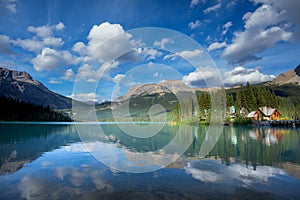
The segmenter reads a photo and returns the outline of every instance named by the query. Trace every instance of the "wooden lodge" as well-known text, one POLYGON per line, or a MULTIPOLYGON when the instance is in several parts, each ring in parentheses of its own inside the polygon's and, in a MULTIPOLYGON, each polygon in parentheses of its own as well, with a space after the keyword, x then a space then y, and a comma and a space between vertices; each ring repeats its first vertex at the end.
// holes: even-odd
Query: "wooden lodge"
POLYGON ((265 107, 260 107, 262 108, 259 108, 255 111, 250 112, 247 116, 247 118, 252 118, 250 119, 258 121, 265 120, 278 120, 280 118, 281 114, 277 109, 265 107))

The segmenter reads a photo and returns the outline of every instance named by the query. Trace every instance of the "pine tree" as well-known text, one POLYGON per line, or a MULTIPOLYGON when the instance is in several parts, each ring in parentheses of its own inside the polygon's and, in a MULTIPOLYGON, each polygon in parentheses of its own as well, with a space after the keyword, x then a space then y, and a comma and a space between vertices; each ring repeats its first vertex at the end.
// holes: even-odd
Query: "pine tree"
POLYGON ((255 100, 251 86, 249 82, 247 82, 245 90, 245 108, 249 111, 251 111, 255 109, 256 105, 255 100))
POLYGON ((199 118, 202 118, 204 116, 204 112, 205 106, 204 101, 205 97, 203 92, 199 92, 201 93, 197 96, 199 108, 199 118))
POLYGON ((181 113, 180 106, 178 102, 176 102, 176 104, 172 112, 171 117, 172 115, 172 120, 176 122, 180 122, 181 118, 181 113))
POLYGON ((237 110, 239 110, 243 108, 244 106, 245 108, 246 102, 245 91, 243 86, 241 84, 240 89, 237 93, 236 100, 236 104, 237 110))
POLYGON ((260 104, 260 97, 259 88, 255 86, 253 88, 253 93, 255 105, 254 111, 255 110, 260 107, 259 102, 260 104))
POLYGON ((227 107, 229 107, 234 106, 234 102, 233 95, 231 94, 227 94, 226 97, 227 95, 226 99, 226 103, 227 107))

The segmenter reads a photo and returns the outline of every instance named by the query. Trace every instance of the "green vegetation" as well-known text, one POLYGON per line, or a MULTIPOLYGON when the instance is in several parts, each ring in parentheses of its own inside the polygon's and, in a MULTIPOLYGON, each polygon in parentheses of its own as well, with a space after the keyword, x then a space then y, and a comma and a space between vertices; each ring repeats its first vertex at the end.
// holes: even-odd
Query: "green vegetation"
MULTIPOLYGON (((177 104, 177 100, 175 95, 171 93, 165 93, 163 94, 155 94, 151 95, 147 94, 143 94, 135 96, 133 96, 128 100, 119 103, 125 105, 127 102, 129 106, 129 112, 130 116, 126 113, 122 109, 126 110, 125 106, 123 106, 115 112, 119 112, 119 116, 123 116, 123 118, 117 120, 126 121, 130 117, 135 121, 150 121, 149 110, 153 105, 157 104, 162 105, 165 109, 168 114, 173 111, 177 104)), ((96 111, 97 117, 99 121, 114 121, 114 117, 110 108, 110 107, 116 105, 120 105, 117 103, 106 102, 96 106, 96 111)), ((162 113, 153 113, 156 115, 154 117, 159 119, 162 113)))
MULTIPOLYGON (((253 123, 251 119, 239 116, 235 118, 232 120, 233 125, 234 124, 237 125, 249 125, 253 123)), ((230 120, 227 120, 227 122, 230 122, 230 120)))
POLYGON ((265 106, 275 108, 282 114, 282 118, 291 119, 300 119, 300 87, 296 85, 288 84, 290 85, 264 85, 260 84, 254 85, 250 85, 248 82, 247 85, 243 87, 232 89, 227 90, 226 92, 234 97, 236 110, 239 111, 243 107, 249 112, 257 109, 257 108, 265 106))
POLYGON ((259 86, 251 86, 248 82, 245 87, 241 85, 238 91, 234 90, 229 90, 226 92, 234 97, 234 104, 236 108, 237 111, 242 110, 240 109, 244 108, 249 112, 256 110, 257 108, 265 106, 275 108, 279 108, 279 107, 281 103, 280 98, 279 98, 275 95, 273 91, 266 87, 259 86))
MULTIPOLYGON (((149 110, 153 105, 158 104, 165 108, 167 115, 167 120, 172 124, 180 124, 178 123, 193 124, 197 123, 204 124, 209 124, 213 121, 222 123, 222 122, 245 125, 253 122, 246 117, 248 113, 264 106, 275 108, 282 114, 282 118, 293 119, 300 119, 300 107, 299 86, 295 85, 285 85, 281 86, 275 85, 265 85, 261 84, 251 85, 248 82, 245 86, 241 86, 237 88, 226 89, 222 88, 220 90, 209 93, 197 91, 196 94, 196 99, 193 99, 189 93, 181 92, 175 95, 170 93, 152 94, 141 94, 136 96, 132 96, 130 99, 115 103, 117 110, 119 105, 123 105, 125 103, 129 103, 129 113, 121 113, 122 118, 116 120, 125 121, 131 117, 133 121, 150 121, 149 110), (178 95, 181 99, 179 102, 177 98, 178 95), (214 109, 212 112, 212 104, 214 104, 214 109)), ((111 108, 111 102, 106 102, 96 106, 96 112, 99 121, 114 121, 111 108)), ((163 120, 161 113, 154 113, 153 117, 158 120, 163 120)), ((123 112, 121 108, 119 112, 123 112)))
POLYGON ((185 98, 188 99, 180 104, 178 102, 172 111, 169 115, 169 121, 171 121, 171 124, 177 124, 181 123, 188 124, 196 124, 194 123, 207 124, 212 123, 216 124, 223 123, 226 117, 226 93, 224 88, 223 88, 211 94, 207 92, 197 92, 195 102, 194 102, 192 98, 185 98), (212 104, 214 106, 212 109, 212 104))
POLYGON ((57 111, 51 110, 49 106, 45 107, 41 105, 36 105, 22 101, 10 98, 1 97, 0 100, 1 109, 0 116, 0 121, 71 121, 70 117, 61 113, 57 111))
MULTIPOLYGON (((299 90, 299 86, 275 86, 253 85, 247 83, 245 87, 241 85, 239 88, 230 89, 226 90, 223 88, 215 92, 210 93, 206 92, 197 92, 197 98, 199 106, 198 116, 199 118, 200 124, 209 124, 213 113, 211 112, 213 99, 217 110, 213 111, 219 113, 221 119, 228 123, 245 125, 253 122, 245 116, 250 112, 254 111, 261 107, 265 106, 278 109, 283 118, 292 119, 300 119, 300 100, 299 93, 294 91, 299 90), (229 109, 234 106, 235 114, 229 109), (223 98, 226 98, 226 106, 224 103, 223 98), (284 94, 284 96, 280 96, 279 94, 284 94), (226 94, 226 97, 223 95, 226 94)), ((169 118, 174 123, 186 122, 184 115, 179 106, 176 106, 172 111, 169 118)))

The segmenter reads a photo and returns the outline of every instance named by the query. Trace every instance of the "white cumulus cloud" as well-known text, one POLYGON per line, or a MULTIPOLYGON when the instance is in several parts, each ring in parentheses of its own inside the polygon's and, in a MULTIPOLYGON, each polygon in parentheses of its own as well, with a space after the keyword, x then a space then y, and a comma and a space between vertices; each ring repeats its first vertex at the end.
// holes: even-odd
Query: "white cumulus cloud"
POLYGON ((50 47, 58 47, 62 46, 64 42, 63 42, 61 38, 49 37, 48 37, 41 40, 37 40, 36 38, 26 39, 18 39, 10 41, 14 44, 14 45, 19 46, 25 50, 38 53, 39 52, 44 48, 47 46, 50 47))
POLYGON ((17 40, 13 40, 12 43, 17 46, 19 46, 28 51, 34 52, 38 52, 42 49, 43 49, 45 45, 44 45, 42 41, 39 41, 35 39, 15 39, 17 40))
POLYGON ((114 82, 117 83, 121 81, 122 79, 126 77, 126 75, 122 74, 117 74, 113 79, 114 82))
POLYGON ((200 20, 196 20, 195 22, 191 22, 187 25, 192 29, 195 29, 199 27, 201 25, 200 20))
POLYGON ((203 51, 199 49, 196 49, 192 51, 182 51, 178 52, 165 55, 163 59, 165 60, 169 59, 174 60, 178 57, 181 57, 188 60, 189 59, 195 58, 197 56, 203 53, 203 51))
POLYGON ((43 39, 43 44, 47 46, 59 47, 63 45, 64 42, 63 42, 61 38, 49 37, 43 39))
POLYGON ((4 7, 4 10, 8 11, 8 12, 13 14, 17 12, 16 5, 17 0, 0 0, 0 12, 3 13, 1 12, 4 7))
POLYGON ((189 50, 173 53, 165 55, 163 59, 165 60, 169 59, 174 60, 178 57, 183 57, 185 59, 190 59, 194 58, 199 55, 203 53, 203 51, 199 49, 194 49, 196 50, 189 51, 189 50))
POLYGON ((268 75, 264 74, 261 72, 259 70, 260 67, 254 68, 245 68, 241 66, 237 66, 239 67, 235 67, 233 70, 225 72, 224 75, 224 84, 230 86, 242 84, 244 84, 247 82, 251 83, 252 84, 269 81, 273 80, 276 77, 273 75, 268 75))
POLYGON ((83 80, 89 82, 96 82, 101 78, 107 78, 108 80, 112 80, 111 79, 107 74, 110 69, 118 67, 119 63, 117 62, 110 63, 108 62, 104 62, 99 68, 95 69, 90 65, 89 64, 85 64, 79 68, 77 76, 78 81, 79 80, 83 80))
POLYGON ((97 102, 99 99, 99 95, 95 94, 97 93, 92 92, 90 93, 84 93, 72 94, 68 96, 70 98, 81 101, 90 101, 97 102))
POLYGON ((74 44, 72 48, 73 51, 79 53, 81 55, 87 55, 88 53, 88 51, 85 44, 82 42, 78 42, 74 44))
POLYGON ((199 0, 191 0, 190 5, 191 8, 193 8, 197 5, 199 4, 199 0))
POLYGON ((227 59, 230 63, 237 64, 241 64, 261 59, 261 58, 258 54, 263 52, 267 49, 273 47, 277 43, 283 41, 291 41, 294 39, 300 39, 300 27, 299 29, 300 22, 299 11, 300 1, 296 0, 252 0, 256 3, 263 3, 252 13, 250 12, 245 14, 243 18, 245 31, 236 32, 232 41, 225 49, 222 56, 227 59))
POLYGON ((215 68, 199 68, 192 72, 186 75, 181 80, 188 85, 195 87, 205 87, 203 86, 211 87, 222 86, 223 83, 226 86, 233 86, 241 84, 245 84, 247 82, 254 84, 273 80, 276 76, 265 74, 260 71, 261 67, 251 68, 247 68, 239 66, 231 70, 225 72, 221 74, 219 70, 215 68))
POLYGON ((79 60, 79 59, 70 54, 68 51, 58 51, 47 47, 43 49, 41 53, 31 60, 31 62, 36 70, 39 71, 50 71, 60 67, 63 67, 67 65, 73 64, 77 64, 79 60))
POLYGON ((53 35, 53 31, 56 30, 60 31, 61 30, 65 28, 64 24, 61 22, 58 23, 58 24, 50 26, 51 25, 37 26, 39 27, 29 26, 27 27, 27 31, 34 34, 39 37, 44 38, 49 37, 53 35))
POLYGON ((214 11, 219 10, 217 9, 221 8, 221 3, 219 3, 215 5, 207 8, 208 9, 203 10, 203 13, 206 14, 207 14, 214 11))
POLYGON ((225 35, 232 26, 233 25, 231 21, 227 22, 226 24, 224 24, 222 28, 223 28, 222 35, 225 35))
POLYGON ((156 59, 156 58, 161 56, 163 54, 157 50, 153 48, 143 48, 142 52, 143 56, 144 54, 147 60, 151 60, 156 59))
POLYGON ((63 30, 65 27, 63 23, 61 22, 59 22, 59 23, 55 25, 55 29, 58 30, 63 30))
POLYGON ((33 33, 40 37, 45 38, 43 37, 48 37, 52 35, 52 31, 50 26, 41 26, 39 27, 29 26, 27 29, 28 32, 33 33))
POLYGON ((227 8, 231 8, 235 6, 238 2, 238 0, 232 0, 228 2, 226 6, 227 8))
POLYGON ((72 81, 74 80, 76 75, 73 71, 71 67, 70 69, 68 69, 65 71, 63 76, 62 79, 72 81))
POLYGON ((188 85, 195 87, 213 87, 219 84, 221 84, 219 80, 220 80, 220 75, 218 70, 217 69, 206 67, 208 68, 199 68, 192 72, 182 78, 182 81, 188 85))
POLYGON ((52 84, 62 84, 62 82, 56 78, 50 78, 49 83, 52 84))
POLYGON ((103 62, 115 60, 126 53, 130 52, 134 49, 132 43, 130 39, 132 36, 124 31, 123 27, 119 24, 110 24, 108 21, 99 25, 94 25, 90 31, 88 37, 87 37, 89 41, 87 47, 88 51, 90 52, 92 56, 98 59, 103 62))
POLYGON ((184 58, 189 59, 193 58, 203 53, 203 51, 199 49, 196 49, 192 51, 182 51, 175 54, 179 56, 180 56, 184 58))
POLYGON ((250 30, 236 34, 235 38, 232 44, 230 44, 224 49, 223 56, 231 63, 237 64, 241 64, 262 59, 257 54, 262 52, 268 48, 274 46, 276 42, 281 41, 288 41, 292 36, 291 32, 287 32, 281 28, 277 26, 261 31, 250 30))
POLYGON ((126 32, 120 24, 112 24, 108 22, 103 23, 98 25, 94 25, 89 32, 87 39, 89 43, 85 44, 82 42, 78 42, 74 44, 72 50, 80 54, 83 58, 83 60, 97 60, 102 63, 106 62, 121 61, 136 61, 141 60, 141 57, 136 50, 139 47, 144 45, 138 39, 137 41, 132 39, 132 35, 126 32))
POLYGON ((46 47, 61 47, 64 43, 62 39, 63 38, 58 38, 53 36, 53 30, 61 30, 65 27, 64 26, 62 22, 59 22, 58 24, 50 26, 51 25, 46 25, 37 27, 31 26, 27 27, 27 31, 36 35, 31 38, 21 39, 20 38, 12 40, 10 42, 16 46, 19 46, 25 50, 33 52, 38 53, 43 49, 46 47))
POLYGON ((164 49, 167 44, 173 44, 174 42, 172 39, 168 38, 164 38, 159 41, 156 41, 152 44, 155 46, 157 46, 161 48, 162 49, 164 49))
POLYGON ((216 42, 215 42, 211 44, 210 45, 207 49, 209 51, 210 51, 223 48, 227 46, 226 42, 220 42, 222 43, 216 42))

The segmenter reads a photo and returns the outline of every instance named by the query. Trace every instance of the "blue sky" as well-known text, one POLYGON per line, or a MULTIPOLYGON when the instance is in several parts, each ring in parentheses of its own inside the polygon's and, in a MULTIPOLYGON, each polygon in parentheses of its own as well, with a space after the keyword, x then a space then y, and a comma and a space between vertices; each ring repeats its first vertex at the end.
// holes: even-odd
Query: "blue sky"
POLYGON ((298 12, 300 5, 299 0, 191 0, 187 1, 181 0, 133 0, 99 1, 69 0, 38 1, 0 0, 0 66, 27 72, 50 89, 61 94, 80 99, 101 101, 111 98, 113 91, 115 96, 124 94, 128 88, 135 84, 162 81, 166 79, 178 79, 193 87, 203 87, 203 81, 212 82, 217 80, 220 75, 225 86, 235 85, 249 81, 255 83, 270 80, 282 72, 293 69, 299 64, 300 46, 300 18, 298 12), (135 28, 155 27, 164 28, 176 31, 169 35, 158 29, 148 35, 138 36, 143 31, 135 31, 135 28), (79 89, 73 92, 74 81, 77 77, 79 89), (176 33, 192 38, 186 42, 183 36, 175 37, 176 33), (120 57, 120 53, 130 50, 134 51, 120 57), (198 62, 199 66, 194 66, 193 59, 198 62), (193 41, 200 44, 195 46, 193 41))

